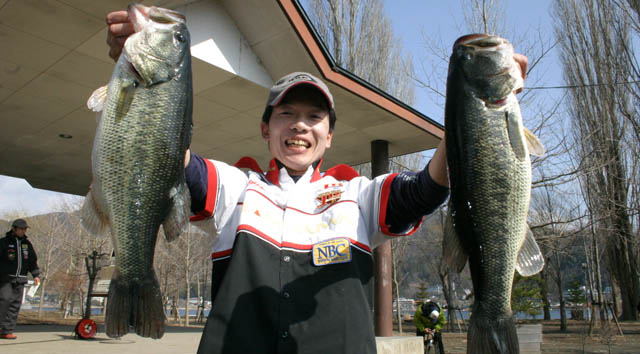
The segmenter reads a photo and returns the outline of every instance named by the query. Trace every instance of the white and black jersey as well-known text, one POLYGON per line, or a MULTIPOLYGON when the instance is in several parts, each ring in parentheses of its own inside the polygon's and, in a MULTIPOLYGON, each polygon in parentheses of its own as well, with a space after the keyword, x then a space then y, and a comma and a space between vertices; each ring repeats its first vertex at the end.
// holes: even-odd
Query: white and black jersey
MULTIPOLYGON (((388 224, 387 219, 392 192, 401 193, 404 188, 392 187, 396 174, 383 175, 372 180, 358 176, 349 166, 341 165, 320 173, 318 162, 296 181, 272 160, 267 174, 251 171, 247 174, 238 168, 218 161, 205 160, 192 154, 192 161, 187 168, 187 177, 199 226, 215 236, 212 257, 213 262, 212 307, 199 348, 198 353, 376 353, 372 317, 373 273, 372 250, 388 238, 411 234, 419 225, 421 217, 400 226, 388 224)), ((435 208, 446 198, 447 189, 432 182, 435 192, 429 195, 435 208)), ((246 166, 255 164, 245 159, 239 163, 246 166)))

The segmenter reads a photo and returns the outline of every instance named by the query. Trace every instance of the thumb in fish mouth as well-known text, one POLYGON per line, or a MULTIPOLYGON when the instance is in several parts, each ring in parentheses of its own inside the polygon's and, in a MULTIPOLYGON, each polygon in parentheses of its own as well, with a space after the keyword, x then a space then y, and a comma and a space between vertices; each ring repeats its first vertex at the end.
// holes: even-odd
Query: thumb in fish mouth
MULTIPOLYGON (((518 64, 522 78, 523 84, 525 80, 527 75, 528 62, 528 58, 524 55, 518 53, 514 53, 513 57, 514 61, 518 64)), ((520 86, 522 87, 517 88, 514 92, 517 94, 523 91, 523 85, 520 86)))

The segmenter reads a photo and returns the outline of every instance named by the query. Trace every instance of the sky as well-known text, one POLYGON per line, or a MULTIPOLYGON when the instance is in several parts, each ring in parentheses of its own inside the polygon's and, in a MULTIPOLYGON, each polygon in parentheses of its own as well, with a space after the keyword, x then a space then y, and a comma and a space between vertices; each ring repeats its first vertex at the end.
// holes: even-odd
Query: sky
MULTIPOLYGON (((430 59, 426 52, 424 36, 439 38, 442 43, 451 44, 461 35, 465 34, 462 26, 464 19, 461 2, 457 0, 448 1, 432 0, 385 0, 385 12, 393 25, 395 34, 402 43, 403 48, 411 53, 416 70, 426 66, 430 59)), ((61 210, 63 202, 82 202, 82 197, 52 192, 33 188, 24 180, 0 175, 0 219, 8 219, 14 216, 7 214, 18 210, 24 217, 61 210)), ((533 2, 518 0, 503 0, 507 4, 506 21, 507 28, 516 28, 512 30, 517 34, 535 33, 539 28, 548 37, 553 36, 551 17, 549 13, 550 0, 540 0, 533 2)), ((561 76, 558 70, 559 65, 554 63, 555 55, 551 55, 548 61, 542 63, 537 71, 536 86, 553 86, 561 84, 561 76)), ((438 122, 443 123, 443 109, 435 103, 426 90, 417 90, 414 108, 438 122)))
MULTIPOLYGON (((415 71, 419 77, 423 68, 427 69, 431 68, 430 62, 433 57, 425 46, 427 42, 425 38, 439 42, 448 49, 458 37, 468 33, 464 24, 464 13, 461 0, 440 1, 436 0, 385 0, 385 12, 393 24, 394 32, 402 41, 403 49, 409 52, 413 58, 415 71)), ((550 7, 553 0, 540 0, 533 2, 518 0, 501 0, 506 6, 505 28, 508 32, 521 38, 528 38, 540 32, 550 40, 553 40, 553 23, 550 14, 550 7)), ((554 52, 547 60, 540 65, 541 70, 535 70, 532 74, 537 74, 535 81, 536 85, 553 86, 561 85, 562 79, 558 66, 553 63, 557 59, 554 52)), ((432 93, 427 90, 417 90, 414 108, 438 122, 443 124, 443 110, 428 96, 432 93)), ((516 43, 517 38, 506 38, 513 42, 516 52, 527 55, 516 43)), ((498 35, 506 36, 506 34, 498 33, 498 35)))

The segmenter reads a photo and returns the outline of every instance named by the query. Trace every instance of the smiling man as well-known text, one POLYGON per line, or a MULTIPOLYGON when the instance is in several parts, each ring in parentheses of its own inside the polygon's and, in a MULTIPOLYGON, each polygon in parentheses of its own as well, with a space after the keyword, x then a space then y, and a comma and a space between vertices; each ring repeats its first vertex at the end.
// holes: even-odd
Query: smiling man
MULTIPOLYGON (((425 169, 417 173, 387 174, 371 180, 360 176, 346 164, 332 167, 322 172, 322 156, 331 147, 336 119, 333 97, 328 87, 319 79, 308 73, 294 72, 276 81, 270 91, 260 125, 261 134, 273 158, 266 173, 261 171, 256 161, 247 157, 233 165, 199 156, 189 151, 185 159, 185 173, 191 196, 192 220, 215 238, 212 253, 212 305, 198 350, 200 354, 211 353, 274 353, 347 353, 368 354, 376 352, 372 315, 373 277, 373 249, 392 238, 413 233, 418 227, 423 216, 435 210, 448 195, 445 149, 443 140, 425 169)), ((124 11, 108 14, 110 55, 117 60, 125 39, 133 30, 124 11)))
POLYGON ((332 95, 324 83, 309 73, 295 72, 282 78, 271 88, 260 126, 262 135, 273 157, 267 173, 257 170, 257 163, 245 157, 234 167, 219 161, 205 159, 193 153, 187 158, 186 175, 192 198, 192 209, 197 219, 205 220, 200 226, 216 237, 213 249, 212 307, 199 348, 199 353, 376 353, 372 317, 373 249, 392 237, 411 234, 419 225, 422 216, 431 212, 444 201, 448 192, 443 150, 439 148, 429 166, 419 173, 387 174, 369 181, 344 164, 320 172, 322 157, 331 146, 336 119, 332 95), (256 168, 245 175, 238 167, 256 168))

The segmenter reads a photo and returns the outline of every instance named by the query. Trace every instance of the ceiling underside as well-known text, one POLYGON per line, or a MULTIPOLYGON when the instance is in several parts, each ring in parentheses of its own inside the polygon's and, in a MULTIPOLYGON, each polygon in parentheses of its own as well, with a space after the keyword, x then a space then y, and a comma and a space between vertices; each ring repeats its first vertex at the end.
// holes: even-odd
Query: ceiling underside
MULTIPOLYGON (((33 187, 81 195, 85 194, 91 181, 91 153, 97 117, 86 108, 86 101, 93 91, 108 82, 115 63, 107 56, 105 14, 111 11, 126 8, 129 0, 92 1, 88 0, 0 0, 0 65, 0 174, 26 179, 33 187), (60 138, 61 133, 73 138, 60 138)), ((193 64, 194 105, 192 150, 206 157, 233 163, 243 156, 252 156, 265 168, 270 157, 264 141, 260 136, 259 124, 268 90, 265 86, 195 58, 193 64)), ((375 104, 341 85, 327 81, 335 99, 338 120, 332 146, 325 156, 325 169, 337 163, 355 164, 370 161, 370 142, 379 139, 389 141, 389 153, 393 156, 434 148, 439 140, 437 136, 417 127, 386 107, 375 104)), ((226 0, 219 1, 271 78, 276 79, 291 71, 306 71, 322 76, 321 72, 292 24, 277 1, 253 0, 226 0)), ((198 1, 172 0, 143 1, 143 3, 172 8, 190 6, 198 1)))

